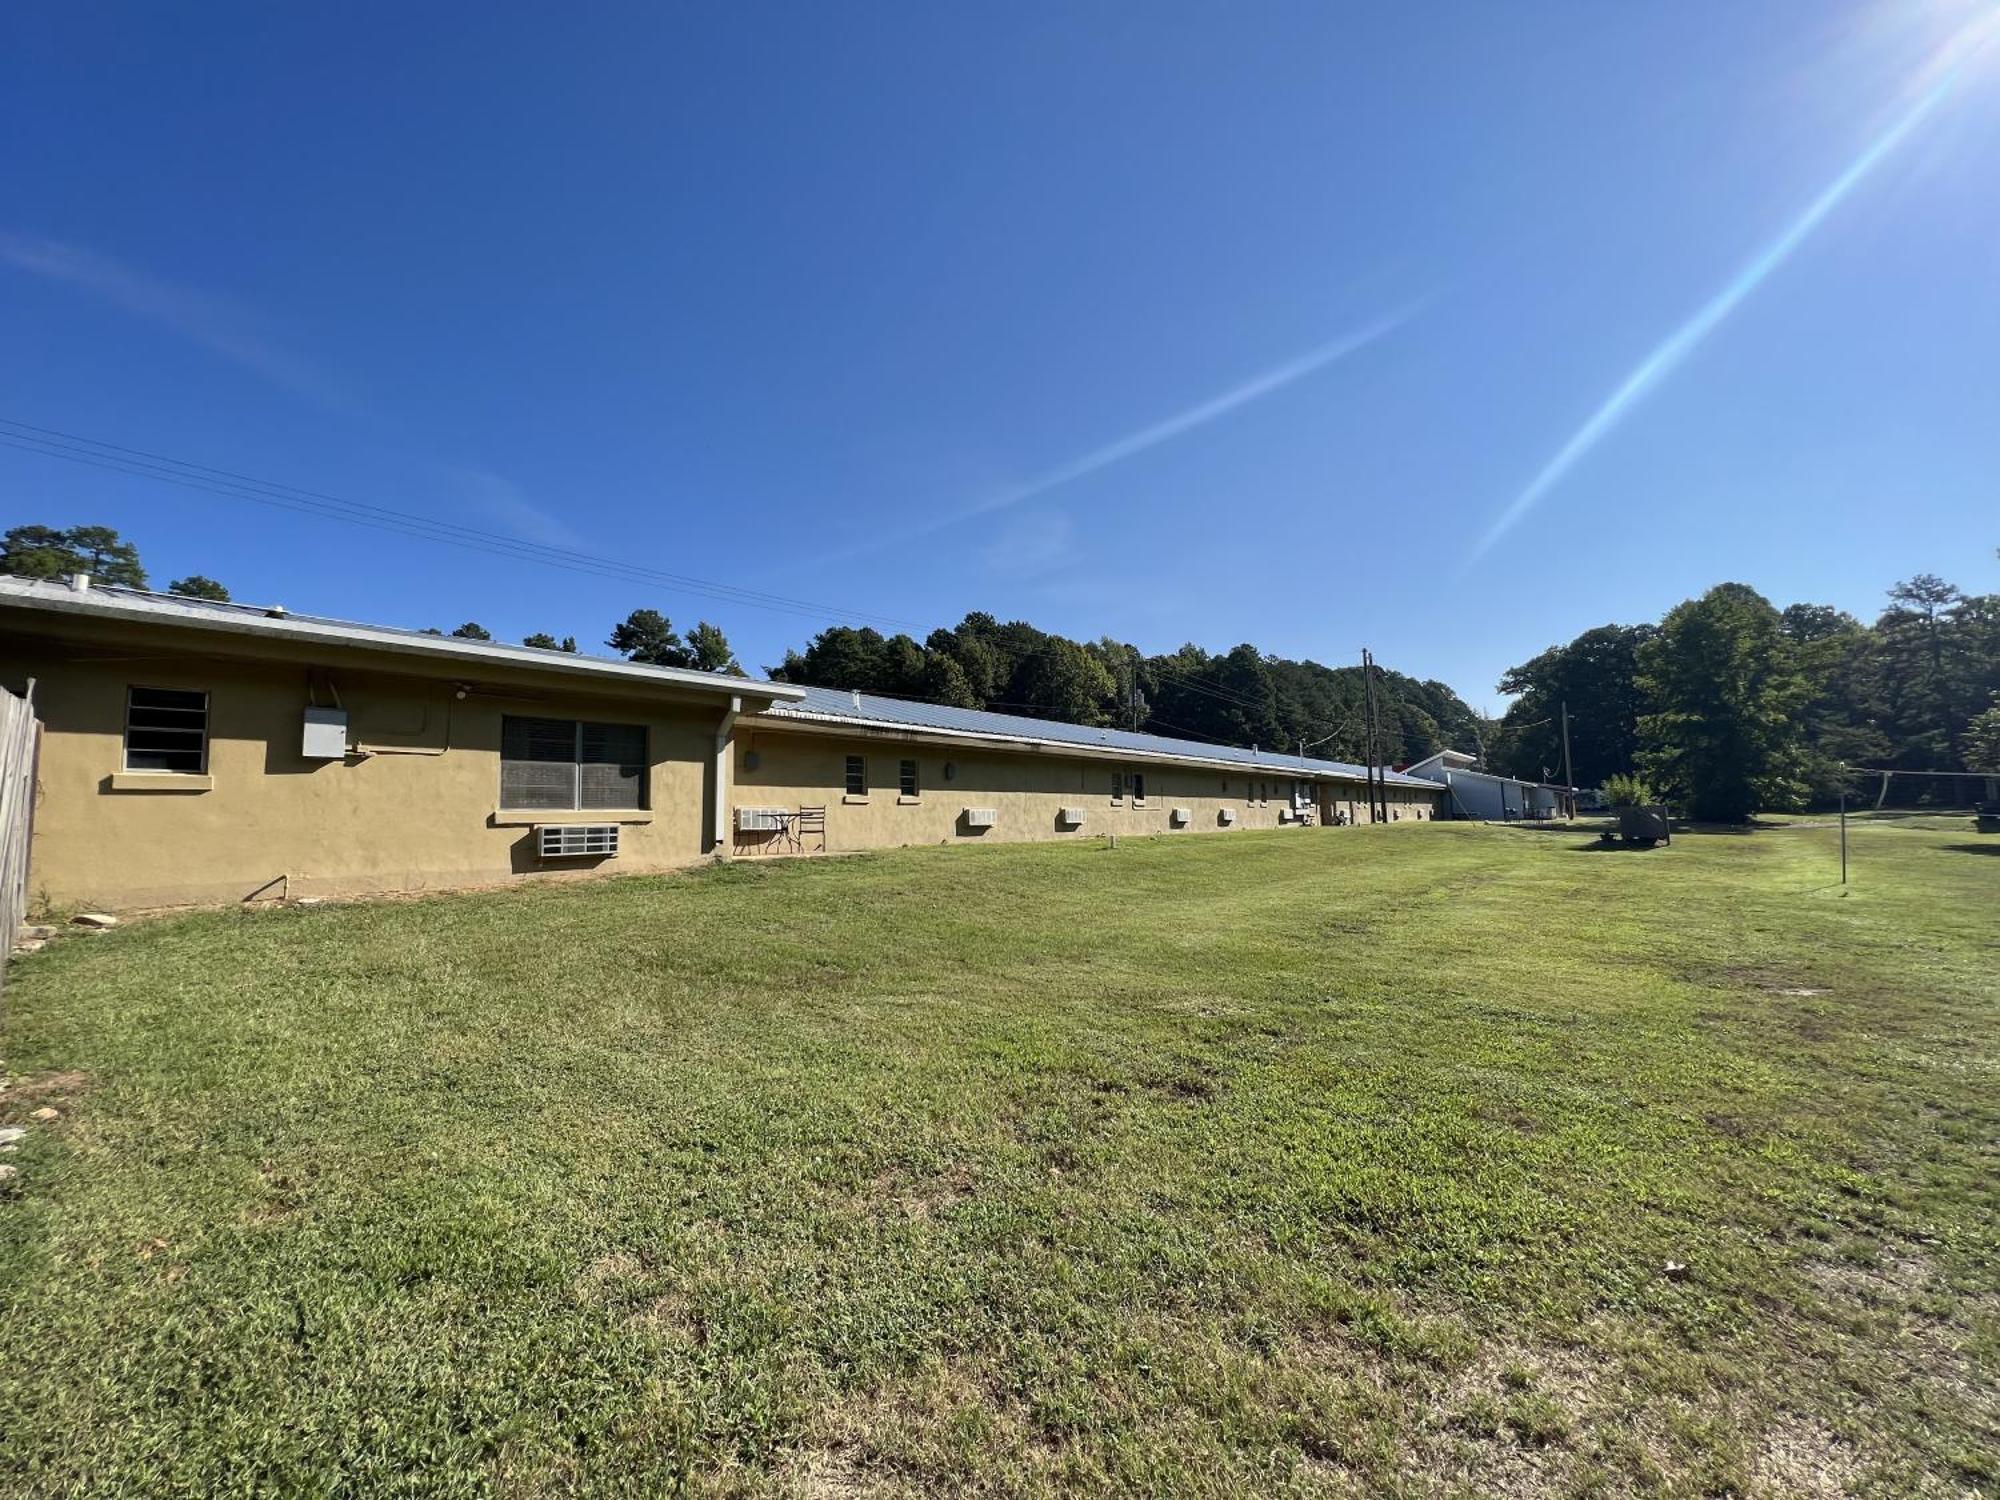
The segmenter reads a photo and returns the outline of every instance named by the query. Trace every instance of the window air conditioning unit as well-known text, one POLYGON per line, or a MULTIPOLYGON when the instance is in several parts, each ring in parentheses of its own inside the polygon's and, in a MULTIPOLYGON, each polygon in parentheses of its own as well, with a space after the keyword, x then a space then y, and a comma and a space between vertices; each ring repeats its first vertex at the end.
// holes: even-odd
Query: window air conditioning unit
POLYGON ((1191 821, 1191 809, 1184 807, 1176 807, 1171 810, 1170 819, 1171 826, 1182 827, 1188 826, 1191 821))
POLYGON ((737 807, 736 812, 736 826, 739 832, 773 832, 783 828, 781 809, 750 807, 737 807))
POLYGON ((1058 821, 1065 826, 1074 827, 1080 826, 1085 822, 1086 809, 1079 806, 1066 806, 1059 809, 1058 816, 1058 821))
POLYGON ((540 859, 553 859, 615 857, 619 852, 620 827, 616 824, 536 825, 540 859))
POLYGON ((1232 808, 1224 808, 1219 811, 1219 822, 1221 826, 1227 827, 1234 826, 1237 822, 1237 811, 1232 808))
POLYGON ((998 817, 997 809, 968 807, 963 810, 963 820, 966 827, 972 829, 990 828, 996 825, 998 817))

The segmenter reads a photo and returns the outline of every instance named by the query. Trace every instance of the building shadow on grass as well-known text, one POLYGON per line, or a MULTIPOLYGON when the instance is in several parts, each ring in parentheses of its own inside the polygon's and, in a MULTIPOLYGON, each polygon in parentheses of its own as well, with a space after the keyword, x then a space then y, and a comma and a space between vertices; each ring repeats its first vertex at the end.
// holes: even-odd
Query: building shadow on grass
POLYGON ((1975 843, 1951 844, 1944 846, 1947 851, 1979 855, 2000 856, 2000 839, 1986 844, 1975 843))

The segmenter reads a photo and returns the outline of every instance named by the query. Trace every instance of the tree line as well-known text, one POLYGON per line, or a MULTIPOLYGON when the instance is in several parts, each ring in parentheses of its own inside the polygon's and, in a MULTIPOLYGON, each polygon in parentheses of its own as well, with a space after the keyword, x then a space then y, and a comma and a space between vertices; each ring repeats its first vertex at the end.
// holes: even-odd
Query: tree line
MULTIPOLYGON (((1634 776, 1696 818, 1742 822, 1755 810, 1823 806, 1858 786, 1855 768, 2000 774, 2000 594, 1969 594, 1936 575, 1921 574, 1889 588, 1887 605, 1871 624, 1828 604, 1799 603, 1779 608, 1747 585, 1728 582, 1674 608, 1657 624, 1600 626, 1509 670, 1498 687, 1515 698, 1488 745, 1492 766, 1509 774, 1546 780, 1561 768, 1563 705, 1567 705, 1574 780, 1585 787, 1634 776)), ((1891 783, 1890 799, 1903 804, 1957 795, 1950 783, 1906 777, 1891 783)))
MULTIPOLYGON (((1365 758, 1362 669, 1273 657, 1246 643, 1218 655, 1192 644, 1154 656, 1109 637, 1082 642, 974 611, 951 628, 934 630, 920 644, 913 636, 845 626, 824 630, 770 671, 774 680, 871 692, 953 706, 1136 730, 1166 736, 1358 762, 1365 758)), ((1408 763, 1446 747, 1477 741, 1479 716, 1444 684, 1377 668, 1375 683, 1382 734, 1376 752, 1384 762, 1408 763)))
MULTIPOLYGON (((1931 574, 1898 582, 1872 624, 1827 604, 1797 603, 1780 609, 1744 583, 1723 583, 1651 624, 1598 626, 1507 671, 1498 688, 1514 700, 1499 722, 1484 719, 1446 685, 1376 668, 1380 760, 1403 765, 1448 747, 1475 750, 1489 768, 1536 781, 1561 777, 1566 706, 1573 782, 1665 797, 1698 819, 1739 822, 1756 810, 1824 805, 1855 784, 1855 767, 2000 774, 2000 594, 1972 595, 1931 574)), ((1106 636, 1087 643, 975 611, 924 638, 840 625, 820 632, 768 672, 774 680, 1357 762, 1366 760, 1361 669, 1268 655, 1247 642, 1218 655, 1191 643, 1157 656, 1106 636)), ((45 579, 86 571, 110 585, 148 586, 137 549, 111 528, 18 526, 0 536, 0 571, 45 579)), ((701 620, 683 635, 661 611, 641 607, 613 627, 604 645, 631 661, 736 675, 744 671, 721 628, 701 620)), ((172 593, 227 602, 226 586, 198 573, 169 584, 172 593)), ((1914 778, 1891 787, 1897 801, 1912 802, 1950 789, 1914 778)), ((537 631, 522 644, 574 654, 577 640, 537 631)), ((449 633, 461 639, 494 639, 471 620, 449 633)))
MULTIPOLYGON (((0 573, 47 580, 85 572, 104 585, 148 589, 150 581, 136 547, 112 528, 96 526, 61 528, 27 524, 9 529, 0 539, 0 573)), ((615 626, 604 644, 634 662, 740 675, 743 670, 720 627, 701 620, 684 637, 660 611, 641 608, 615 626)), ((216 602, 231 602, 230 589, 213 578, 198 573, 169 583, 167 593, 216 602)), ((522 639, 526 646, 574 654, 579 650, 575 637, 536 632, 522 639)), ((476 621, 467 621, 448 633, 451 638, 492 641, 493 634, 476 621)), ((421 633, 443 637, 447 632, 432 626, 421 633)))

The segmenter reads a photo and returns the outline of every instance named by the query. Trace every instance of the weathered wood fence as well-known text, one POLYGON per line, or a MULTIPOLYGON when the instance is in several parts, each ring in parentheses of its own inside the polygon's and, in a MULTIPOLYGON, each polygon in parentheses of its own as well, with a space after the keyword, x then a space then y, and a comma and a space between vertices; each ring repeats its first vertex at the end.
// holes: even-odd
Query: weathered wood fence
POLYGON ((11 947, 26 912, 29 888, 29 864, 39 727, 33 709, 33 681, 28 682, 25 697, 0 688, 0 945, 0 961, 11 947))

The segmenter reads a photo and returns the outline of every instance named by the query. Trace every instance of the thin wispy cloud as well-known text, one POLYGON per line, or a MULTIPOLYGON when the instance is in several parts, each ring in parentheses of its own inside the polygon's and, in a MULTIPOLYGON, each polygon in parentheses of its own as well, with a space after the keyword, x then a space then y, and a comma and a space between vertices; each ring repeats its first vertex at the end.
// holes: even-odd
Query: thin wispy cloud
POLYGON ((81 289, 137 317, 158 323, 281 386, 328 404, 344 404, 344 398, 318 370, 273 346, 254 330, 255 319, 230 300, 164 281, 116 259, 82 247, 0 230, 0 265, 81 289))
POLYGON ((1088 452, 1023 483, 925 523, 899 528, 893 537, 861 545, 837 555, 851 557, 895 545, 1034 500, 1181 437, 1290 386, 1375 343, 1416 316, 1431 299, 1425 298, 1371 321, 1177 413, 1088 452))
POLYGON ((1010 518, 983 554, 988 571, 1000 577, 1019 579, 1040 579, 1076 562, 1074 521, 1067 513, 1056 510, 1045 513, 1031 513, 1010 518))
POLYGON ((452 467, 446 471, 471 505, 487 519, 526 541, 578 551, 590 550, 588 540, 558 516, 532 501, 521 487, 501 475, 483 469, 452 467))
POLYGON ((1476 561, 1515 527, 1554 486, 1616 427, 1635 405, 1677 367, 1733 313, 1739 305, 1790 258, 1883 160, 1898 148, 1950 94, 1967 60, 1992 37, 1992 24, 1982 24, 1969 48, 1961 37, 1953 63, 1780 233, 1730 279, 1721 290, 1637 365, 1502 512, 1474 547, 1467 561, 1476 561))

